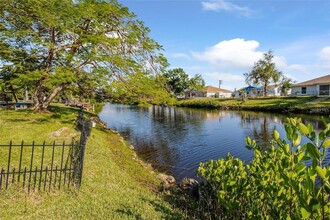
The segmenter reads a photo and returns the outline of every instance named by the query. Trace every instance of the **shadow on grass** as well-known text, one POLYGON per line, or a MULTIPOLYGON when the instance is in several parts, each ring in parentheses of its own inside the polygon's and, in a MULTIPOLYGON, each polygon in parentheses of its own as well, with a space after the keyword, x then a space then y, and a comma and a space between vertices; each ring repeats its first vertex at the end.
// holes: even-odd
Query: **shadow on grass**
POLYGON ((161 194, 164 200, 168 202, 172 206, 173 210, 180 210, 179 214, 174 213, 174 215, 170 216, 169 215, 169 219, 210 219, 220 219, 217 211, 213 207, 208 197, 212 197, 206 192, 209 192, 203 189, 203 184, 199 186, 196 192, 192 194, 177 187, 172 187, 161 194))
POLYGON ((13 123, 11 122, 15 123, 26 122, 31 120, 29 119, 18 118, 15 118, 11 119, 7 119, 4 121, 9 122, 10 122, 13 123))
POLYGON ((143 219, 140 214, 134 213, 130 207, 125 206, 121 209, 117 209, 116 212, 122 214, 122 215, 126 215, 127 217, 136 219, 138 220, 143 219))
MULTIPOLYGON (((147 202, 152 205, 155 209, 155 210, 164 214, 165 215, 165 219, 169 219, 173 220, 180 219, 186 219, 179 211, 175 211, 177 207, 175 206, 176 205, 171 203, 173 202, 169 200, 165 200, 174 208, 172 209, 171 209, 165 206, 159 202, 153 200, 149 200, 145 198, 142 198, 142 200, 147 202)), ((164 197, 165 199, 167 198, 165 197, 164 197)))
POLYGON ((49 106, 49 111, 50 111, 54 114, 50 117, 55 118, 60 118, 64 116, 69 116, 73 114, 77 114, 79 110, 79 108, 66 107, 56 106, 49 106))

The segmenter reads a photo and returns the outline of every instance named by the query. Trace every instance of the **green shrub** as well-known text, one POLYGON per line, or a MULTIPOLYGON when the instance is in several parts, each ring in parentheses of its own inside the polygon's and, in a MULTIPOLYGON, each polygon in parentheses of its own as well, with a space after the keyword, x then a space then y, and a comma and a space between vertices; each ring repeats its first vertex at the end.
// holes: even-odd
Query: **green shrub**
POLYGON ((212 160, 201 164, 198 170, 199 176, 206 181, 200 190, 201 198, 201 202, 214 218, 229 219, 330 219, 330 168, 329 164, 324 164, 327 148, 330 147, 330 123, 324 122, 325 129, 318 134, 311 124, 306 125, 301 122, 301 119, 293 118, 289 118, 285 124, 286 136, 287 141, 281 138, 278 132, 274 130, 274 137, 270 145, 266 150, 257 145, 256 141, 246 138, 247 148, 254 151, 254 157, 252 161, 246 165, 239 159, 234 158, 229 154, 226 159, 212 160), (300 144, 302 137, 306 137, 309 141, 301 146, 300 144))

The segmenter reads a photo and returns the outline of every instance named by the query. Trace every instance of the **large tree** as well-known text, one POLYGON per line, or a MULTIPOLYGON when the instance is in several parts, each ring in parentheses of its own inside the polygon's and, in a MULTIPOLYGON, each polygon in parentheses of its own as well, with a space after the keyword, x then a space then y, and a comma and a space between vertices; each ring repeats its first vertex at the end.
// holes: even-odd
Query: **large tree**
POLYGON ((292 80, 292 79, 285 76, 282 76, 280 83, 281 87, 282 92, 281 90, 282 95, 283 95, 287 96, 291 88, 291 86, 297 81, 292 80))
POLYGON ((204 88, 205 84, 204 80, 200 74, 196 74, 195 76, 190 78, 188 74, 181 68, 177 68, 166 71, 163 76, 167 79, 167 84, 169 88, 170 92, 171 91, 176 95, 182 95, 184 91, 188 89, 191 90, 200 90, 204 88))
POLYGON ((205 82, 201 75, 202 74, 195 74, 194 77, 190 78, 189 80, 189 84, 188 89, 193 90, 203 90, 205 86, 205 82))
POLYGON ((246 83, 249 84, 254 83, 252 84, 262 85, 263 89, 263 92, 264 96, 267 96, 267 89, 270 83, 274 83, 276 84, 280 79, 282 75, 282 72, 277 69, 275 64, 273 61, 274 58, 273 51, 269 50, 269 51, 263 54, 263 58, 256 62, 253 67, 251 71, 247 73, 244 73, 246 83))
POLYGON ((171 98, 169 93, 166 89, 166 79, 160 74, 156 76, 148 75, 138 73, 134 75, 127 75, 125 81, 119 80, 113 82, 109 88, 110 91, 108 93, 112 95, 114 101, 122 103, 137 104, 141 106, 147 106, 151 104, 164 105, 170 105, 174 103, 175 99, 171 98))
POLYGON ((18 86, 27 87, 33 90, 34 109, 44 110, 59 93, 71 86, 90 85, 101 88, 115 80, 126 80, 124 76, 138 74, 152 74, 156 77, 157 73, 166 61, 158 52, 162 47, 148 36, 149 30, 141 21, 137 20, 135 15, 115 0, 25 0, 0 0, 0 75, 6 75, 5 79, 10 81, 18 86))

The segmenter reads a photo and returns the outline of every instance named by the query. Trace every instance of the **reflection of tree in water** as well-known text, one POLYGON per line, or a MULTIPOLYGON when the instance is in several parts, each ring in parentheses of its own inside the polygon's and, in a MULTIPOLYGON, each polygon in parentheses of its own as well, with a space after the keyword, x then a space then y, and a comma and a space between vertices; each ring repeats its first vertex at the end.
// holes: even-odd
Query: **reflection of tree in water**
POLYGON ((194 126, 201 126, 204 120, 212 115, 216 116, 219 115, 219 111, 217 110, 194 109, 188 108, 175 108, 159 106, 154 106, 149 109, 149 110, 155 122, 167 124, 171 126, 175 126, 188 123, 193 125, 194 126))
POLYGON ((138 154, 150 163, 154 165, 154 167, 164 171, 171 171, 174 166, 175 168, 175 162, 179 161, 178 145, 181 145, 180 141, 183 141, 188 133, 190 128, 193 127, 199 130, 203 125, 207 112, 189 109, 176 108, 157 106, 153 106, 148 110, 152 120, 150 134, 151 132, 152 137, 136 137, 134 141, 136 143, 144 143, 139 145, 138 154), (140 148, 143 144, 144 148, 140 148))
MULTIPOLYGON (((242 130, 237 132, 240 136, 243 131, 245 137, 250 137, 256 140, 259 145, 265 146, 272 137, 275 126, 281 126, 289 115, 254 112, 236 111, 226 111, 199 109, 183 108, 175 108, 155 106, 149 108, 129 107, 124 106, 123 108, 117 108, 112 114, 113 118, 120 117, 117 130, 132 144, 136 147, 136 151, 140 158, 148 162, 158 169, 163 172, 173 173, 177 172, 176 165, 182 164, 180 160, 185 160, 186 152, 190 150, 189 147, 192 141, 196 141, 195 136, 201 134, 209 134, 218 128, 215 122, 219 120, 219 125, 227 125, 229 122, 228 128, 242 130), (242 128, 237 128, 237 122, 239 125, 242 128)), ((322 123, 319 117, 311 117, 307 115, 293 115, 290 117, 301 117, 304 122, 314 124, 312 126, 321 127, 322 123)), ((225 134, 227 132, 231 134, 236 132, 223 127, 221 131, 225 134)), ((209 137, 200 136, 200 139, 204 139, 208 143, 209 137)), ((197 153, 203 155, 205 151, 201 150, 197 153)), ((210 139, 215 138, 210 135, 210 139)))
POLYGON ((262 146, 267 146, 272 138, 273 137, 273 133, 276 128, 275 123, 278 123, 283 124, 285 121, 285 117, 276 115, 274 114, 266 114, 258 112, 239 112, 241 119, 241 126, 246 132, 246 136, 251 138, 252 139, 256 140, 257 143, 262 146))
POLYGON ((266 146, 273 137, 273 133, 276 128, 275 124, 279 124, 283 125, 288 117, 293 117, 302 118, 303 123, 308 124, 308 123, 312 124, 315 130, 319 131, 324 129, 324 125, 320 119, 320 116, 302 115, 290 115, 276 114, 257 112, 239 112, 236 114, 240 114, 241 120, 241 126, 246 132, 246 136, 248 136, 252 139, 255 139, 260 146, 266 146))
MULTIPOLYGON (((307 124, 311 124, 314 128, 316 132, 317 131, 319 132, 325 129, 325 127, 322 121, 313 119, 311 118, 302 118, 303 123, 307 124)), ((328 119, 327 121, 329 121, 328 119)))
POLYGON ((182 108, 176 108, 157 106, 153 106, 147 109, 138 109, 138 114, 142 117, 145 113, 149 114, 152 120, 150 124, 146 127, 150 126, 150 134, 146 134, 145 136, 137 135, 139 136, 131 135, 135 131, 130 131, 129 127, 125 130, 126 135, 130 137, 131 141, 136 147, 137 154, 146 161, 151 164, 160 171, 164 171, 171 172, 179 158, 179 149, 180 141, 184 141, 188 133, 193 129, 198 130, 202 129, 205 119, 212 118, 219 118, 219 110, 214 111, 206 110, 182 108))
POLYGON ((173 135, 173 139, 180 140, 184 139, 189 129, 201 130, 205 122, 205 119, 212 117, 219 117, 219 110, 212 111, 203 109, 179 108, 175 108, 158 106, 154 106, 149 109, 149 113, 152 117, 154 124, 152 128, 153 132, 162 133, 169 131, 173 135), (171 132, 174 130, 176 132, 171 132))
POLYGON ((151 142, 143 144, 143 148, 141 145, 141 140, 138 141, 140 146, 137 150, 137 153, 143 160, 152 165, 152 167, 162 172, 167 172, 165 173, 171 174, 173 169, 175 166, 175 162, 179 160, 179 156, 178 151, 176 148, 171 148, 168 143, 167 141, 161 140, 156 143, 151 143, 151 142))
POLYGON ((171 173, 171 168, 175 166, 174 162, 180 158, 175 148, 170 148, 168 141, 163 139, 158 136, 150 137, 149 135, 143 136, 138 136, 134 135, 134 130, 128 127, 121 131, 121 135, 125 137, 130 143, 134 145, 136 154, 146 162, 151 164, 154 168, 162 172, 171 173))

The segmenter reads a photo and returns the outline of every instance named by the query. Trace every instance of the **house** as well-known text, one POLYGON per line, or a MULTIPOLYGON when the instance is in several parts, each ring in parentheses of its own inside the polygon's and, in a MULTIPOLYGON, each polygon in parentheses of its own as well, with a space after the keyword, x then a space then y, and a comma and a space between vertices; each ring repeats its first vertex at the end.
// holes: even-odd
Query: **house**
POLYGON ((282 86, 280 85, 269 85, 267 88, 267 95, 270 96, 281 96, 282 94, 282 86))
POLYGON ((281 84, 276 84, 278 85, 274 84, 276 85, 269 85, 267 91, 267 95, 270 96, 282 96, 291 95, 291 88, 286 91, 285 92, 281 84))
POLYGON ((186 98, 203 97, 207 97, 224 98, 231 98, 232 96, 232 92, 228 90, 215 87, 211 86, 207 86, 201 91, 194 91, 196 90, 185 91, 185 96, 186 98))
POLYGON ((205 98, 206 97, 210 97, 221 98, 231 98, 232 96, 232 92, 228 90, 215 87, 211 86, 206 86, 204 89, 204 90, 206 94, 205 98))
POLYGON ((243 97, 241 96, 244 94, 246 94, 247 97, 256 97, 261 95, 262 93, 262 87, 258 86, 254 86, 250 85, 249 86, 242 88, 234 92, 234 97, 237 98, 243 97))
POLYGON ((310 80, 296 84, 292 85, 291 90, 292 88, 292 90, 291 94, 294 95, 298 96, 307 95, 311 96, 318 95, 325 95, 329 96, 330 94, 329 89, 330 91, 330 74, 325 76, 320 77, 310 80))

